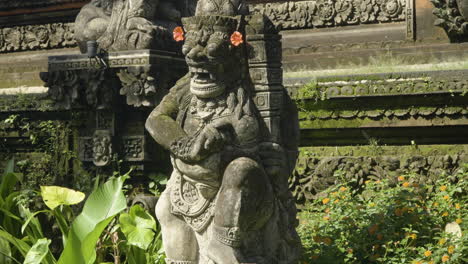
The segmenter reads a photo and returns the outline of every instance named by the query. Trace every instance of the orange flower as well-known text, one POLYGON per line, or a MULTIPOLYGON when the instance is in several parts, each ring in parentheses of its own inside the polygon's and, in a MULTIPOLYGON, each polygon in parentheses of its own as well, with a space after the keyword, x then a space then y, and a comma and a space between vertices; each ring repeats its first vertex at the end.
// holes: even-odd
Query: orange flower
POLYGON ((461 207, 459 203, 456 203, 455 206, 456 209, 460 209, 461 207))
POLYGON ((339 202, 341 200, 337 199, 332 203, 336 203, 335 204, 339 202))
POLYGON ((331 219, 330 218, 329 216, 325 216, 324 215, 323 220, 327 221, 331 219))
POLYGON ((346 191, 347 189, 347 188, 343 186, 341 187, 340 187, 339 191, 342 192, 346 191))
POLYGON ((325 204, 329 203, 330 199, 328 198, 324 198, 322 201, 323 204, 325 204))
POLYGON ((330 208, 326 208, 325 211, 325 213, 329 213, 330 212, 330 208))
POLYGON ((322 239, 323 243, 325 243, 327 245, 331 245, 332 243, 332 242, 331 238, 327 237, 325 237, 324 239, 323 237, 323 241, 322 239))
POLYGON ((400 176, 399 175, 398 180, 401 181, 405 180, 405 177, 404 176, 400 176))
POLYGON ((444 255, 442 258, 442 262, 446 262, 451 258, 447 255, 444 255))
POLYGON ((449 215, 449 213, 447 212, 445 212, 441 215, 445 217, 449 215))
POLYGON ((441 238, 438 243, 440 245, 442 245, 446 243, 446 239, 445 238, 441 238))
POLYGON ((396 208, 394 211, 395 215, 398 216, 402 216, 403 215, 403 211, 399 208, 396 208))
POLYGON ((410 183, 409 182, 405 182, 401 185, 406 188, 410 186, 410 183))
POLYGON ((448 187, 444 185, 439 188, 441 191, 445 191, 447 188, 448 187))
POLYGON ((426 257, 430 257, 432 254, 433 253, 429 250, 428 250, 424 252, 424 256, 426 257))
POLYGON ((447 250, 449 254, 453 254, 455 249, 456 248, 452 245, 450 245, 447 249, 447 250))
POLYGON ((414 233, 413 233, 409 235, 410 238, 415 239, 417 238, 417 235, 414 233))
POLYGON ((184 31, 182 27, 178 26, 179 27, 175 27, 173 31, 173 37, 176 42, 179 42, 185 40, 184 31))
POLYGON ((368 232, 372 235, 375 234, 378 229, 378 225, 376 224, 368 228, 368 232))
POLYGON ((236 31, 231 35, 230 39, 232 44, 232 45, 236 46, 236 47, 243 43, 243 36, 240 32, 236 31))
POLYGON ((457 218, 455 222, 458 224, 461 224, 463 222, 461 218, 457 218))
POLYGON ((443 198, 443 199, 448 200, 450 197, 447 195, 446 194, 443 198))
POLYGON ((432 206, 436 207, 440 204, 437 202, 436 202, 432 204, 434 205, 432 206))

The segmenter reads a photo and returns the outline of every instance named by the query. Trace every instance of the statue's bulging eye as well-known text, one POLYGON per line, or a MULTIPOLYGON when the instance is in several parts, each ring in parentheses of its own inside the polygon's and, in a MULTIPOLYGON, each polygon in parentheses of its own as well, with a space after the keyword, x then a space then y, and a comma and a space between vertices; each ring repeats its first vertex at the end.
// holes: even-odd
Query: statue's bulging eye
POLYGON ((207 45, 206 49, 207 51, 207 55, 210 57, 215 57, 219 54, 222 49, 222 42, 214 42, 216 43, 211 43, 207 45))

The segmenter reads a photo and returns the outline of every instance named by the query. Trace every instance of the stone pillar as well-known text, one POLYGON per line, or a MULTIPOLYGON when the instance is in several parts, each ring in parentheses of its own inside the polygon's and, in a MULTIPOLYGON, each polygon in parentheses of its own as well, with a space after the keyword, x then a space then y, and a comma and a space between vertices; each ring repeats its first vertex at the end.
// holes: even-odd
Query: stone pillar
POLYGON ((270 20, 266 16, 260 15, 255 15, 248 19, 246 30, 247 34, 246 39, 248 45, 249 69, 251 79, 254 89, 254 101, 269 132, 268 138, 274 142, 280 142, 281 136, 280 130, 281 114, 283 101, 284 89, 283 85, 282 54, 281 35, 278 34, 270 20))

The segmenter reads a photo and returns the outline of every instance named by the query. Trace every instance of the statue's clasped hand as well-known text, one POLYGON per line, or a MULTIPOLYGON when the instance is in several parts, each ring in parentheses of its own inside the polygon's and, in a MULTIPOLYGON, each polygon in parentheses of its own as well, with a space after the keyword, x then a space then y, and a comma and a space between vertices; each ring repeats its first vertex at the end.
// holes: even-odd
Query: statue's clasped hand
POLYGON ((214 126, 210 124, 208 124, 198 133, 192 136, 187 136, 179 139, 171 144, 171 152, 178 158, 190 162, 194 162, 202 160, 211 154, 217 152, 221 151, 223 147, 227 140, 226 134, 214 126))

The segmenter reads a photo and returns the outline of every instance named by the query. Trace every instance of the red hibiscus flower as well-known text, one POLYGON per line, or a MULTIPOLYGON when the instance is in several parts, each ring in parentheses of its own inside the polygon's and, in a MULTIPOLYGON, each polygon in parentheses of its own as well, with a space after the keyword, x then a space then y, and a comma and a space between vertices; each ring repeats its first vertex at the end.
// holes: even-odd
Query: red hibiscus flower
POLYGON ((185 39, 184 32, 183 28, 179 26, 177 27, 175 27, 173 31, 173 37, 176 42, 179 42, 184 40, 185 39))
POLYGON ((230 39, 231 43, 231 44, 237 47, 238 46, 243 43, 243 36, 240 32, 236 31, 231 35, 230 39))

